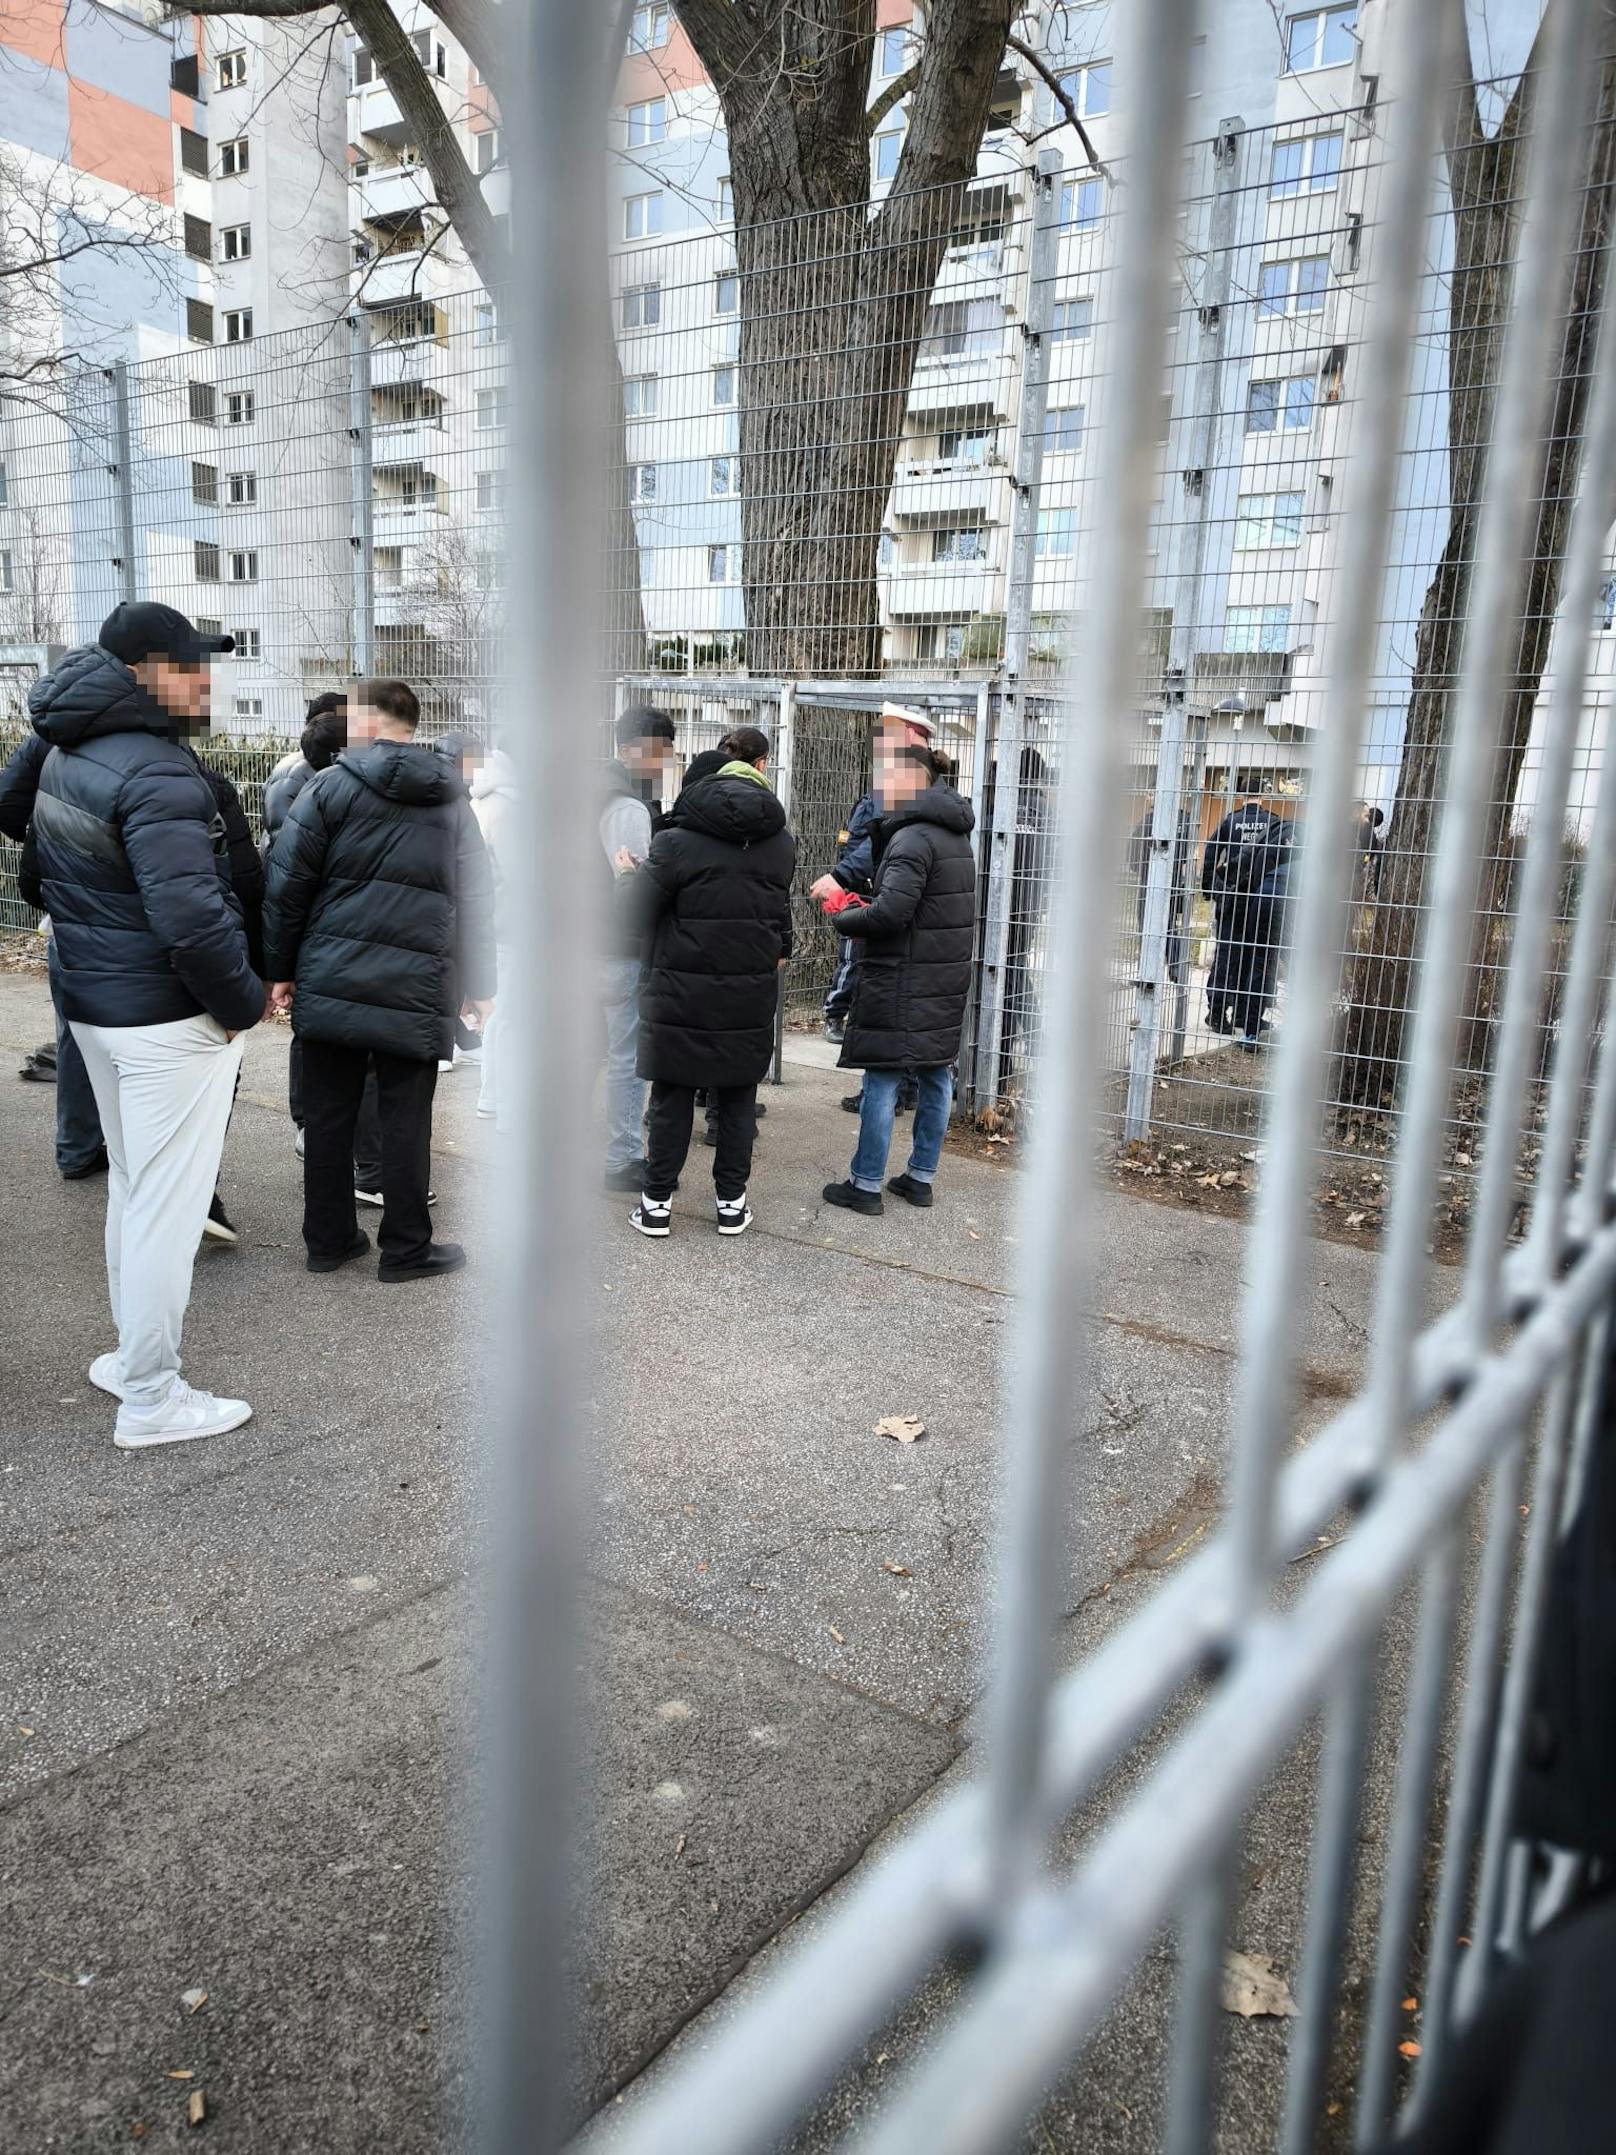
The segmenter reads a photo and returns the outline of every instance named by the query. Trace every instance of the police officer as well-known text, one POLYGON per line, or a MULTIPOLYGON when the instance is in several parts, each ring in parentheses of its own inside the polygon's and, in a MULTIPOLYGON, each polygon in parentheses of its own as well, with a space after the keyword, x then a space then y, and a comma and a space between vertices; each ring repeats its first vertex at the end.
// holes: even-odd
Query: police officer
POLYGON ((1201 888, 1215 907, 1216 950, 1207 983, 1208 1025, 1218 1034, 1237 1034, 1242 1048, 1253 1052, 1260 1043, 1265 1011, 1275 988, 1291 847, 1289 824, 1254 796, 1242 796, 1213 832, 1203 854, 1201 888))

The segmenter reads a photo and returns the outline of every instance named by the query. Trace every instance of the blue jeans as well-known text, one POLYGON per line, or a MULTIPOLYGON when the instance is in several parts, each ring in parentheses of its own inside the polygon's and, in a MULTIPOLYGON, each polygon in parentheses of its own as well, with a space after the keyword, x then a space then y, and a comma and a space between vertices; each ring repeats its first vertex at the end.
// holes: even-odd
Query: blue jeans
POLYGON ((48 975, 56 1019, 57 1068, 56 1091, 56 1160, 59 1172, 68 1177, 82 1175, 97 1162, 103 1146, 103 1133, 98 1107, 79 1045, 62 1013, 58 957, 54 933, 47 942, 48 975))
MULTIPOLYGON (((858 1143, 849 1175, 855 1187, 878 1193, 882 1188, 894 1124, 898 1094, 905 1073, 871 1069, 864 1072, 858 1143)), ((918 1095, 914 1119, 913 1138, 907 1172, 914 1181, 929 1184, 934 1178, 946 1134, 953 1089, 953 1068, 947 1065, 921 1069, 913 1073, 918 1095)))
POLYGON ((606 1166, 609 1171, 632 1165, 644 1157, 643 1119, 646 1089, 636 1070, 640 966, 639 958, 611 958, 604 961, 602 991, 606 1031, 606 1166))

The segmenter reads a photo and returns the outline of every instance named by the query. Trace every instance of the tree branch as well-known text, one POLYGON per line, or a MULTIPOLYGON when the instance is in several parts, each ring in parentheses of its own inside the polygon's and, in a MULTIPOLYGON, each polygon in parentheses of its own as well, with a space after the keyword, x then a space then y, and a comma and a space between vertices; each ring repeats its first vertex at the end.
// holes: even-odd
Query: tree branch
POLYGON ((920 63, 916 62, 893 80, 868 109, 866 124, 868 133, 872 136, 888 114, 914 87, 920 77, 920 63))
POLYGON ((1109 169, 1099 157, 1075 104, 1058 77, 1036 51, 1018 36, 1011 35, 1006 38, 1006 46, 1024 58, 1052 92, 1067 121, 1073 128, 1092 169, 1108 180, 1112 177, 1109 169))
POLYGON ((753 48, 753 37, 731 0, 674 0, 674 11, 700 61, 720 94, 746 61, 753 48))

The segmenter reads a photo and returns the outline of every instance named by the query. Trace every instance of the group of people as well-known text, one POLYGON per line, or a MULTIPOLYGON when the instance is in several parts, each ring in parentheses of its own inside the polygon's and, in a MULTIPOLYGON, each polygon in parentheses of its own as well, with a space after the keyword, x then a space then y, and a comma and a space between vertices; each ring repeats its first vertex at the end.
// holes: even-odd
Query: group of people
POLYGON ((303 770, 282 772, 266 853, 256 848, 234 787, 198 753, 208 734, 211 662, 232 640, 202 633, 177 610, 147 601, 117 606, 94 644, 69 653, 29 694, 33 732, 0 775, 0 830, 23 843, 22 892, 48 917, 50 981, 58 1016, 58 1163, 68 1175, 107 1174, 106 1269, 117 1345, 90 1364, 90 1382, 119 1401, 113 1441, 125 1450, 172 1443, 232 1430, 250 1417, 250 1404, 191 1387, 180 1374, 180 1342, 196 1250, 208 1224, 231 1236, 216 1183, 248 1030, 271 1012, 290 1012, 297 1058, 292 1087, 304 1161, 304 1238, 309 1271, 331 1273, 371 1249, 355 1206, 379 1197, 378 1278, 393 1283, 442 1276, 465 1263, 461 1246, 433 1240, 429 1173, 432 1099, 440 1064, 453 1056, 457 1019, 486 1034, 495 1007, 494 866, 464 781, 451 761, 415 738, 421 710, 407 683, 375 679, 320 701, 302 741, 303 770), (367 1087, 374 1086, 374 1119, 361 1122, 367 1087))
MULTIPOLYGON (((713 1146, 716 1230, 739 1236, 753 1221, 748 1196, 762 1080, 773 1062, 779 972, 791 957, 795 844, 766 775, 770 742, 758 729, 743 725, 691 761, 670 808, 659 797, 673 775, 675 728, 669 714, 644 705, 622 715, 598 824, 613 928, 603 985, 607 1072, 606 1187, 638 1195, 628 1219, 637 1232, 659 1240, 671 1234, 672 1200, 691 1147, 698 1096, 705 1100, 713 1146)), ((848 1175, 823 1187, 824 1203, 873 1216, 884 1211, 883 1186, 916 1207, 929 1207, 946 1129, 970 980, 975 908, 974 817, 924 714, 884 705, 877 732, 872 793, 854 810, 839 861, 809 892, 835 923, 845 949, 835 988, 841 1065, 862 1071, 859 1138, 848 1175), (885 1179, 894 1123, 903 1087, 912 1086, 916 1119, 907 1169, 885 1179)))

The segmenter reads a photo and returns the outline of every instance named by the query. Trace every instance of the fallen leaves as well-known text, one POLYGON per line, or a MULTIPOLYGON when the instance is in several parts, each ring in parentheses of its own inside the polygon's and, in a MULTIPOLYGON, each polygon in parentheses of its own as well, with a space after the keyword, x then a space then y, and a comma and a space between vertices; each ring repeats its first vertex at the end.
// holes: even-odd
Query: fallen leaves
POLYGON ((172 2080, 185 2082, 195 2078, 194 2069, 184 2068, 168 2070, 166 2076, 172 2080))
POLYGON ((204 2091, 200 2088, 192 2091, 188 2099, 186 2110, 187 2122, 190 2127, 200 2126, 204 2122, 206 2115, 206 2099, 204 2091))
POLYGON ((845 1645, 845 1638, 842 1632, 833 1624, 827 1624, 826 1628, 835 1642, 839 1645, 845 1645))
POLYGON ((902 1445, 914 1444, 926 1435, 925 1425, 918 1417, 908 1414, 896 1414, 882 1418, 875 1426, 874 1435, 892 1438, 902 1445))
POLYGON ((1419 2042, 1412 2039, 1407 2039, 1397 2045, 1399 2054, 1405 2058, 1410 2059, 1418 2058, 1421 2054, 1421 2046, 1419 2042))
POLYGON ((181 1995, 181 2002, 190 2014, 195 2014, 207 2003, 209 1994, 205 1989, 198 1987, 186 1989, 181 1995))
POLYGON ((1229 1951, 1224 1954, 1221 2001, 1224 2010, 1245 2018, 1262 2017, 1297 2017, 1298 2008, 1287 1984, 1270 1955, 1229 1951))
POLYGON ((910 1569, 906 1565, 890 1560, 885 1560, 881 1568, 889 1574, 901 1578, 908 1578, 912 1576, 910 1569))

